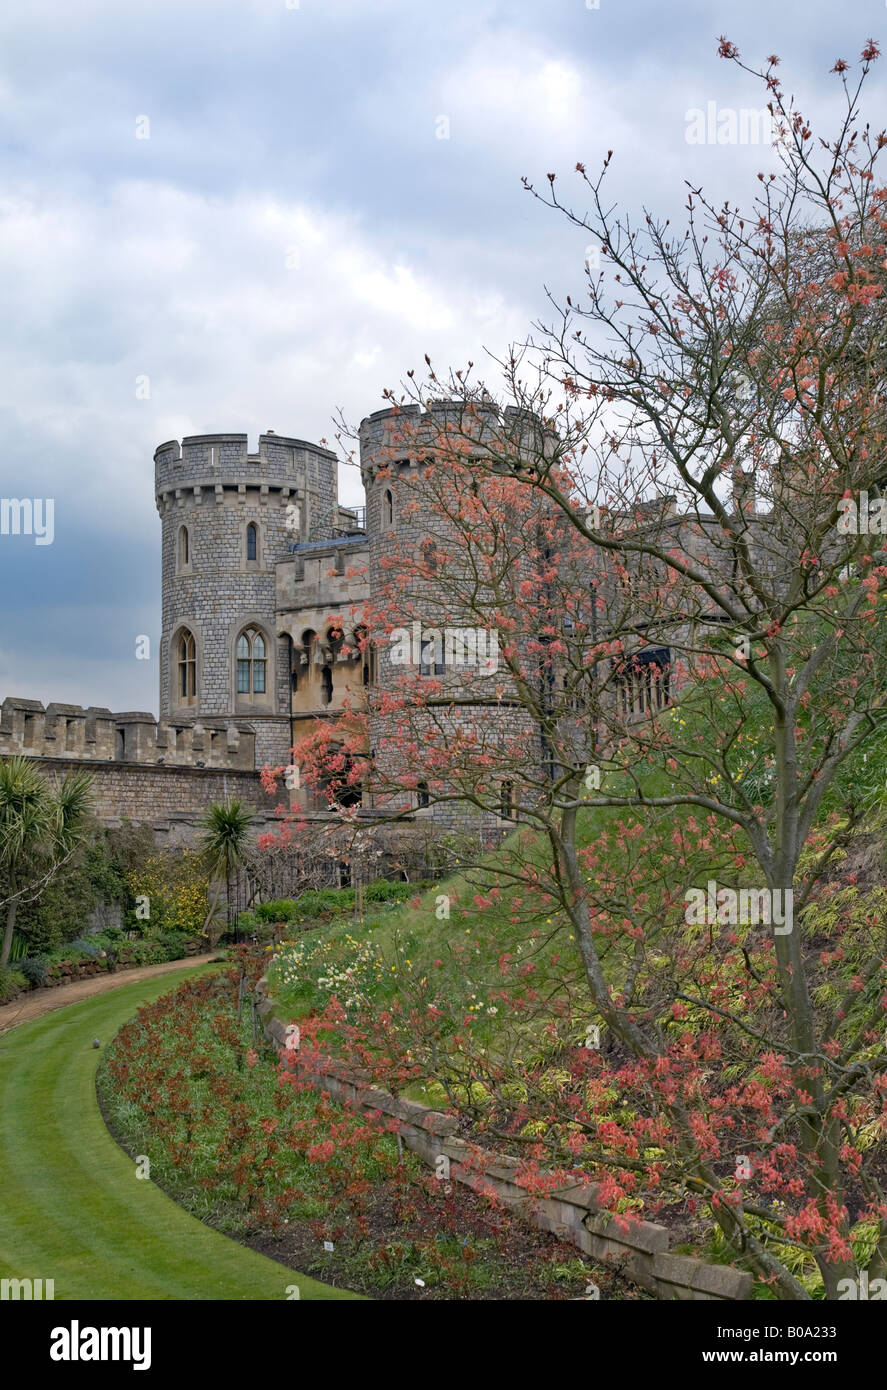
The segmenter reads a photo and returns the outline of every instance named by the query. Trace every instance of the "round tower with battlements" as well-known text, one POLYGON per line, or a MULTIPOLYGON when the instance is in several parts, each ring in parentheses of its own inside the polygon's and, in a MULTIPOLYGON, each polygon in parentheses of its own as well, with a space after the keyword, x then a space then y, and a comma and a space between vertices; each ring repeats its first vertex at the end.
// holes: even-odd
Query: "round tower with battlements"
POLYGON ((155 452, 155 494, 162 525, 162 631, 160 657, 160 717, 217 726, 233 720, 254 726, 256 733, 256 766, 288 764, 290 745, 290 643, 277 632, 275 566, 290 557, 290 546, 331 536, 337 520, 337 465, 335 455, 321 446, 270 432, 259 436, 257 453, 249 453, 246 434, 207 434, 164 443, 155 452))
MULTIPOLYGON (((497 748, 502 754, 501 769, 488 779, 500 789, 485 796, 491 810, 480 814, 480 824, 508 828, 519 796, 512 771, 514 743, 532 760, 538 741, 536 728, 512 695, 500 661, 499 635, 472 566, 468 536, 437 496, 448 475, 448 459, 463 459, 484 451, 492 459, 504 443, 520 449, 527 425, 515 410, 500 413, 493 404, 441 401, 377 411, 360 423, 360 466, 366 497, 370 604, 375 613, 402 613, 398 640, 380 641, 375 661, 375 705, 370 712, 370 740, 382 783, 388 768, 397 782, 397 716, 379 713, 385 693, 402 689, 404 666, 411 666, 415 676, 440 682, 442 693, 456 696, 450 712, 434 711, 429 728, 451 719, 453 731, 469 732, 480 754, 496 759, 497 748)), ((479 812, 465 802, 431 797, 423 780, 411 798, 416 814, 447 826, 476 824, 479 812)), ((422 747, 422 711, 410 716, 415 735, 412 741, 422 747)))

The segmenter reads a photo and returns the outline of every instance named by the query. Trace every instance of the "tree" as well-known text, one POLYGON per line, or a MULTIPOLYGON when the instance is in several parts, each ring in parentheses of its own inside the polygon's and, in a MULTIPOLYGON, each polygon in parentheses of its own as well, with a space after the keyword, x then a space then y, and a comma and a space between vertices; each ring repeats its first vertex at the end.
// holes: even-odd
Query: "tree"
POLYGON ((214 803, 208 810, 202 821, 201 849, 206 858, 211 873, 218 875, 224 874, 226 893, 228 929, 231 924, 231 874, 245 863, 250 845, 250 831, 255 816, 238 799, 233 798, 221 803, 214 803))
POLYGON ((49 786, 35 762, 17 755, 0 762, 0 862, 6 889, 4 904, 6 911, 5 929, 0 960, 0 969, 8 963, 19 904, 36 896, 51 882, 85 839, 91 796, 92 779, 85 773, 70 774, 56 787, 49 786))
MULTIPOLYGON (((533 961, 498 963, 515 1018, 535 1010, 568 1065, 553 1079, 551 1057, 518 1063, 515 1047, 485 1057, 451 1007, 448 1055, 439 1023, 447 1000, 418 993, 409 1044, 424 1037, 429 1071, 483 1078, 493 1099, 484 1119, 540 1156, 565 1158, 595 1176, 614 1211, 634 1196, 708 1212, 732 1250, 784 1299, 811 1296, 798 1264, 813 1260, 828 1298, 862 1265, 879 1276, 887 1266, 887 1199, 878 1162, 887 1121, 887 974, 880 929, 848 903, 838 865, 874 802, 859 786, 865 750, 884 761, 887 703, 882 485, 885 430, 882 296, 887 264, 887 195, 874 176, 885 138, 860 125, 860 89, 879 49, 869 41, 854 88, 837 62, 847 106, 835 138, 816 143, 804 116, 787 106, 772 57, 761 73, 778 127, 781 174, 763 174, 753 207, 712 206, 691 187, 683 236, 648 214, 641 229, 608 210, 600 177, 577 171, 591 211, 572 211, 550 185, 541 200, 566 216, 601 253, 587 258, 587 298, 568 302, 503 364, 505 412, 469 369, 449 375, 445 409, 436 372, 388 399, 423 406, 422 466, 396 482, 438 551, 434 574, 410 545, 389 554, 390 586, 365 625, 381 649, 435 597, 434 624, 498 629, 500 669, 487 677, 432 660, 384 677, 351 751, 371 749, 375 814, 412 816, 420 784, 435 808, 455 801, 489 824, 514 792, 524 830, 476 870, 478 919, 507 900, 512 923, 525 923, 533 961), (545 957, 551 992, 513 986, 545 957), (601 1026, 606 1046, 577 1048, 576 1033, 601 1026), (564 939, 569 934, 581 964, 581 994, 564 939)), ((307 779, 326 737, 321 729, 294 751, 307 779)), ((417 418, 407 413, 391 449, 392 478, 417 418)), ((723 39, 720 55, 738 63, 736 48, 723 39)))

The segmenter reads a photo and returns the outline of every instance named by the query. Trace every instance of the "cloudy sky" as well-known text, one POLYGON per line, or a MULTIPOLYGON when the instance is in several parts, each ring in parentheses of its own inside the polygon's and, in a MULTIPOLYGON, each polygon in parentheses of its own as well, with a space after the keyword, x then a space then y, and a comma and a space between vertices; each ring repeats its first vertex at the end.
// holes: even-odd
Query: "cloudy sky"
MULTIPOLYGON (((153 450, 160 441, 209 431, 276 432, 330 439, 337 407, 353 422, 382 405, 381 393, 429 354, 441 368, 500 351, 546 312, 545 286, 561 295, 581 285, 586 238, 529 198, 519 180, 556 171, 568 187, 577 159, 594 168, 612 147, 611 197, 635 214, 643 207, 680 217, 686 179, 703 183, 711 197, 750 201, 758 168, 775 167, 770 149, 687 144, 688 109, 760 107, 758 85, 716 55, 717 36, 727 34, 750 62, 780 54, 783 80, 801 109, 826 123, 838 106, 834 59, 855 60, 866 38, 887 35, 884 0, 664 3, 652 0, 511 0, 7 0, 0 12, 0 237, 2 496, 55 499, 55 542, 0 535, 0 693, 129 709, 157 709, 156 666, 135 659, 135 636, 159 634, 159 524, 153 500, 153 450)), ((873 125, 885 124, 884 73, 875 68, 867 105, 873 125)), ((342 469, 342 499, 361 500, 355 472, 342 469)))

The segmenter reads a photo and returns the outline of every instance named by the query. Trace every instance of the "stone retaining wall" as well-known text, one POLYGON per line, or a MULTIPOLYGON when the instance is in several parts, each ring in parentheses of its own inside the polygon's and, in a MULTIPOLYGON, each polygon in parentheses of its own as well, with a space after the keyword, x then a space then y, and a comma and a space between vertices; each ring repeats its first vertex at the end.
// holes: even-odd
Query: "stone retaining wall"
MULTIPOLYGON (((752 1275, 727 1266, 717 1265, 670 1252, 671 1235, 665 1227, 644 1221, 617 1219, 597 1205, 595 1184, 575 1185, 542 1197, 532 1196, 514 1180, 522 1162, 517 1158, 481 1148, 457 1136, 458 1119, 366 1083, 358 1072, 345 1073, 330 1060, 315 1059, 300 1074, 336 1099, 365 1111, 378 1111, 397 1120, 402 1142, 433 1168, 443 1154, 450 1162, 450 1178, 480 1191, 494 1191, 505 1206, 520 1211, 540 1227, 578 1246, 585 1254, 603 1263, 614 1263, 627 1277, 662 1300, 749 1300, 752 1295, 752 1275)), ((265 1037, 283 1053, 286 1023, 275 1017, 264 977, 257 985, 258 1009, 265 1021, 265 1037)))
MULTIPOLYGON (((50 965, 42 985, 34 989, 29 987, 21 989, 3 1000, 3 1005, 38 995, 46 990, 64 987, 76 981, 99 975, 119 973, 148 966, 171 963, 166 961, 155 961, 141 962, 133 958, 124 948, 115 963, 110 963, 106 957, 92 960, 64 961, 50 965)), ((195 939, 187 941, 184 948, 185 958, 195 957, 208 947, 202 942, 195 939)), ((17 962, 11 961, 8 968, 15 973, 17 962)))

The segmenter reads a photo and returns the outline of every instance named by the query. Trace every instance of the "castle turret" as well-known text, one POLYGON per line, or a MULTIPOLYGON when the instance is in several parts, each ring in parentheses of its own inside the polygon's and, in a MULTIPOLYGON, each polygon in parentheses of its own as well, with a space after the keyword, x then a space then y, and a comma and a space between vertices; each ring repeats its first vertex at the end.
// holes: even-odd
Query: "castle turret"
POLYGON ((160 719, 246 722, 256 730, 256 766, 287 764, 290 745, 290 645, 277 631, 275 568, 301 541, 329 537, 338 522, 336 456, 327 448, 270 432, 260 435, 256 454, 249 453, 246 434, 213 434, 188 437, 160 445, 155 453, 155 494, 162 525, 162 632, 160 662, 160 719))
MULTIPOLYGON (((529 430, 540 434, 538 420, 511 409, 501 414, 493 403, 441 401, 378 411, 360 423, 360 462, 366 498, 370 608, 398 623, 389 640, 378 643, 369 737, 380 782, 410 784, 411 772, 399 750, 404 716, 381 712, 384 694, 402 688, 405 677, 439 681, 444 696, 455 696, 450 711, 410 712, 411 744, 430 749, 448 719, 453 733, 474 741, 482 766, 501 761, 501 772, 491 772, 487 802, 505 810, 481 814, 481 824, 509 822, 516 789, 506 767, 516 745, 526 760, 538 742, 535 726, 511 694, 493 616, 496 604, 477 582, 464 519, 457 519, 459 499, 448 494, 455 465, 472 457, 485 457, 493 470, 505 469, 516 460, 533 457, 529 430), (428 740, 422 738, 422 725, 427 722, 428 740)), ((477 823, 478 811, 466 803, 431 797, 427 773, 421 773, 412 800, 417 814, 448 825, 477 823)))

